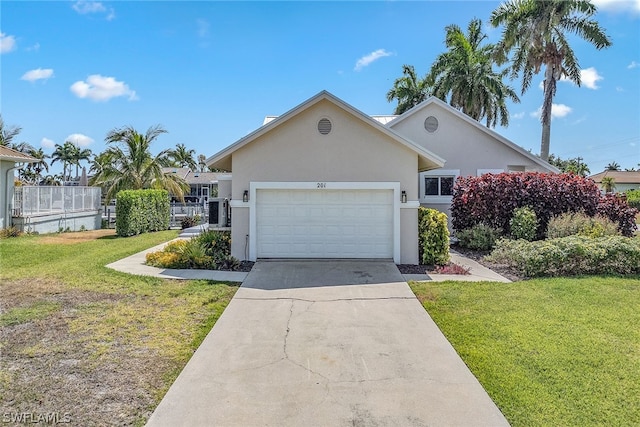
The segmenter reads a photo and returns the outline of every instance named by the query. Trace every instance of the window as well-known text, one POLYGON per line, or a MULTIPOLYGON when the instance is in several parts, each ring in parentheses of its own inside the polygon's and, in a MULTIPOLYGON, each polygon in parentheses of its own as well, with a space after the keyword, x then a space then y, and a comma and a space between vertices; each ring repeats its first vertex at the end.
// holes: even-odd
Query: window
POLYGON ((425 176, 425 196, 453 196, 453 189, 455 178, 454 176, 443 176, 437 177, 425 176))
POLYGON ((420 173, 419 183, 420 185, 420 201, 423 203, 443 204, 450 203, 453 195, 453 190, 456 178, 460 175, 460 170, 448 169, 437 169, 420 173))

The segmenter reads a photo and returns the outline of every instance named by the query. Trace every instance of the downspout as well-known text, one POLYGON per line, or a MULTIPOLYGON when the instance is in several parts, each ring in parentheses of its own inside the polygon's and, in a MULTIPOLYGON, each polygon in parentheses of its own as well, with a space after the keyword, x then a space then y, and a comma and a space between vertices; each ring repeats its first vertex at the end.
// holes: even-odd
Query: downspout
MULTIPOLYGON (((6 181, 4 190, 5 194, 6 207, 5 218, 5 223, 2 228, 7 228, 12 225, 10 223, 12 217, 11 206, 12 202, 9 198, 9 173, 17 169, 23 168, 25 165, 25 163, 20 163, 15 166, 10 168, 6 172, 5 177, 6 181)), ((13 193, 11 196, 13 197, 13 193)))

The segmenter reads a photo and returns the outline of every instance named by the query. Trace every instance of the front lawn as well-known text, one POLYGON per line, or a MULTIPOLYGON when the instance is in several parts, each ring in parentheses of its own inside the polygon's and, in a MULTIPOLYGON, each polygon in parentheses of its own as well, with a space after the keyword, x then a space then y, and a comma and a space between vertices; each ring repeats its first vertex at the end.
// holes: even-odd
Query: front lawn
POLYGON ((0 412, 7 419, 26 414, 21 423, 56 413, 59 420, 69 420, 72 425, 143 425, 171 384, 223 311, 237 289, 237 285, 200 281, 176 281, 129 275, 108 269, 104 265, 176 237, 176 230, 124 238, 117 237, 108 231, 68 233, 57 235, 27 236, 0 240, 0 412))
POLYGON ((541 279, 513 283, 411 282, 411 287, 428 312, 513 426, 533 426, 638 425, 640 416, 640 277, 630 278, 596 277, 541 279))

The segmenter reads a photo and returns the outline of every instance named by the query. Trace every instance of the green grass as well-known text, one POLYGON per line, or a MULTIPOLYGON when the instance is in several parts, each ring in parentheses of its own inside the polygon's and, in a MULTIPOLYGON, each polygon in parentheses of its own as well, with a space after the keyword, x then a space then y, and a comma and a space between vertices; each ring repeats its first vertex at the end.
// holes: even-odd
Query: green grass
POLYGON ((410 283, 414 293, 513 426, 630 426, 640 424, 640 278, 583 277, 532 280, 508 284, 496 283, 428 282, 410 283))
POLYGON ((237 289, 237 285, 200 280, 181 281, 131 275, 108 269, 104 265, 177 237, 177 231, 167 231, 126 238, 111 236, 63 245, 55 241, 56 235, 25 236, 0 240, 0 325, 3 329, 1 347, 4 361, 0 363, 0 370, 5 372, 0 378, 0 412, 12 411, 55 412, 56 408, 69 408, 75 419, 93 419, 97 425, 113 423, 113 414, 106 414, 104 419, 95 419, 95 408, 100 405, 100 396, 90 394, 96 382, 111 382, 111 387, 124 388, 119 394, 119 418, 123 424, 142 425, 196 349, 220 316, 237 289), (68 378, 63 376, 60 366, 66 359, 79 364, 68 378), (77 392, 57 393, 57 389, 64 388, 65 381, 69 381, 68 388, 77 387, 77 392), (48 402, 52 407, 29 406, 27 402, 48 402), (5 362, 22 369, 5 370, 5 362), (29 370, 31 377, 24 379, 21 375, 29 370), (25 406, 15 407, 16 402, 22 402, 25 406))

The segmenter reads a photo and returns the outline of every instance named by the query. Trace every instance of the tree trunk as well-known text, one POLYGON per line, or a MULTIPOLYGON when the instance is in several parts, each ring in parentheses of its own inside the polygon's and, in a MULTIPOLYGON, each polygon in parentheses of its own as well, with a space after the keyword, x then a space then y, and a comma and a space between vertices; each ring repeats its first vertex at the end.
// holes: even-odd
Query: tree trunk
POLYGON ((554 93, 555 95, 556 81, 553 65, 547 65, 545 70, 544 91, 544 97, 541 115, 542 128, 541 145, 540 156, 544 161, 548 161, 550 148, 550 138, 551 122, 552 104, 554 93))

